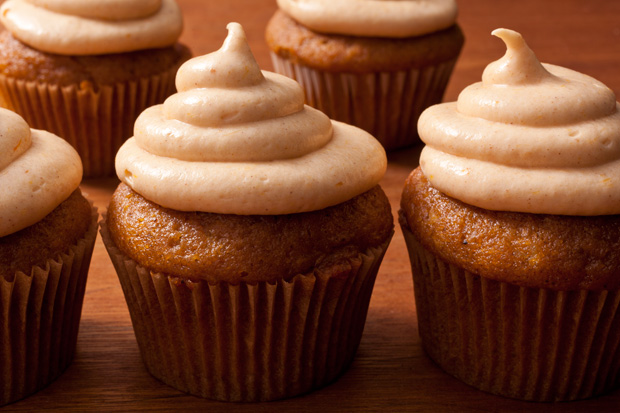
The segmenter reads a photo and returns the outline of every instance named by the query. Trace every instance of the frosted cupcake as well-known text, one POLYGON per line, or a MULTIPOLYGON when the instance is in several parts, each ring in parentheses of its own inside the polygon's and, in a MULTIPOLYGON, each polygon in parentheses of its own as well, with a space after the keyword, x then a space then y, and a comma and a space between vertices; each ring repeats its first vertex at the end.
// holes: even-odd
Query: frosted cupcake
POLYGON ((97 216, 91 205, 81 194, 79 189, 82 173, 80 158, 72 147, 62 139, 47 132, 33 129, 18 115, 6 109, 0 109, 0 228, 0 405, 16 401, 41 389, 57 378, 70 365, 74 354, 88 269, 96 236, 97 216))
POLYGON ((96 2, 70 1, 8 0, 0 8, 0 19, 7 30, 0 34, 0 101, 7 107, 16 111, 33 127, 50 131, 66 139, 78 152, 82 158, 85 177, 114 175, 114 156, 121 144, 132 135, 133 124, 138 114, 148 107, 161 102, 174 91, 174 76, 179 66, 190 57, 189 50, 176 42, 182 30, 182 13, 174 0, 108 0, 96 2))
POLYGON ((493 393, 526 400, 545 401, 575 400, 594 396, 613 389, 620 383, 620 253, 620 114, 614 93, 599 81, 566 68, 540 63, 521 37, 514 31, 499 29, 493 32, 507 44, 507 55, 486 67, 481 81, 464 89, 456 102, 433 106, 423 113, 418 124, 421 138, 427 143, 420 156, 420 166, 408 179, 402 196, 400 221, 405 235, 412 264, 420 336, 425 350, 444 370, 471 385, 493 393))
POLYGON ((325 113, 331 118, 358 126, 373 134, 388 150, 418 143, 416 125, 418 117, 425 108, 441 101, 449 78, 464 41, 462 33, 456 24, 457 7, 455 0, 438 0, 422 2, 409 0, 389 1, 346 0, 278 0, 279 9, 268 24, 266 31, 266 39, 272 52, 272 58, 275 70, 297 80, 304 88, 307 103, 325 113))
POLYGON ((353 360, 362 332, 377 271, 394 229, 389 202, 378 184, 386 168, 385 151, 373 137, 360 129, 331 120, 303 103, 303 92, 295 81, 274 73, 259 70, 239 24, 230 23, 228 37, 220 51, 188 61, 179 70, 176 81, 178 93, 142 113, 136 122, 135 135, 123 145, 116 158, 117 173, 122 182, 113 197, 101 232, 123 287, 140 350, 148 371, 165 383, 194 395, 228 401, 262 401, 294 396, 326 385, 341 375, 353 360))

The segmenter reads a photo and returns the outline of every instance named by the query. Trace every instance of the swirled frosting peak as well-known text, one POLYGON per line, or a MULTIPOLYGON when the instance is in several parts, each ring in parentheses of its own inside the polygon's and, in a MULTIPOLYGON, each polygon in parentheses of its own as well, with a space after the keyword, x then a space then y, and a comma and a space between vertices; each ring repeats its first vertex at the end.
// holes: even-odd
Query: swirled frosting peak
POLYGON ((426 110, 419 119, 418 127, 421 138, 427 145, 420 156, 420 166, 432 185, 448 195, 475 206, 493 210, 570 215, 603 215, 620 213, 620 107, 613 92, 600 82, 586 75, 562 67, 540 63, 519 33, 505 29, 497 29, 492 33, 506 42, 507 52, 501 59, 488 65, 483 73, 482 81, 466 87, 455 102, 436 105, 426 110))
POLYGON ((103 0, 95 1, 73 0, 7 0, 0 8, 0 19, 5 27, 17 38, 32 47, 44 52, 68 55, 89 55, 119 53, 169 46, 176 42, 182 32, 182 17, 181 12, 175 0, 103 0))
POLYGON ((457 5, 455 0, 277 0, 279 8, 285 12, 298 22, 318 32, 358 36, 400 38, 418 36, 442 30, 453 25, 457 15, 457 5))
POLYGON ((500 38, 506 43, 507 49, 505 56, 498 60, 489 64, 485 69, 482 76, 482 80, 483 84, 492 85, 507 85, 534 84, 545 80, 550 81, 557 78, 545 69, 520 34, 514 31, 505 29, 496 29, 491 33, 500 38))
POLYGON ((161 104, 147 109, 138 117, 134 129, 134 137, 128 140, 119 151, 116 158, 116 170, 120 179, 146 198, 162 206, 178 210, 249 215, 269 215, 295 213, 320 209, 346 201, 376 185, 385 172, 386 160, 384 149, 372 136, 358 128, 332 121, 324 114, 304 104, 303 90, 294 80, 271 72, 261 71, 252 54, 241 25, 230 22, 228 36, 221 49, 213 53, 188 60, 178 71, 176 81, 178 92, 161 104))
POLYGON ((28 124, 17 114, 6 109, 0 108, 0 189, 0 237, 16 232, 39 221, 51 212, 79 186, 82 175, 82 165, 78 154, 66 141, 48 132, 28 128, 28 124))

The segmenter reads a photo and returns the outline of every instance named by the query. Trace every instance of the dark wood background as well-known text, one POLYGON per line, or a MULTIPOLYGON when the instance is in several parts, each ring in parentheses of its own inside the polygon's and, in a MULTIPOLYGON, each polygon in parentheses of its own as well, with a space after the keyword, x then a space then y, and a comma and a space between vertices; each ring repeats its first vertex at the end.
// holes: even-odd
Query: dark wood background
MULTIPOLYGON (((67 411, 203 410, 213 412, 244 411, 262 412, 275 411, 316 412, 346 411, 427 412, 458 411, 564 411, 620 411, 620 390, 595 399, 566 403, 551 404, 522 402, 491 395, 472 388, 447 375, 426 357, 419 342, 409 264, 402 236, 398 228, 379 274, 370 306, 366 327, 357 357, 349 371, 332 385, 307 395, 287 400, 256 404, 232 404, 201 399, 181 393, 152 378, 143 367, 120 286, 101 241, 97 241, 87 287, 75 361, 61 377, 47 388, 26 399, 3 408, 8 411, 58 410, 67 411)), ((620 94, 620 1, 608 0, 583 1, 579 0, 462 0, 460 4, 459 22, 466 36, 466 43, 445 96, 445 100, 455 100, 462 87, 479 80, 484 66, 504 53, 503 42, 489 34, 494 28, 505 27, 520 31, 542 61, 569 67, 597 78, 620 94)), ((275 0, 230 0, 224 1, 178 0, 185 14, 185 29, 181 40, 192 48, 195 55, 205 54, 219 48, 226 35, 225 25, 231 21, 240 22, 245 28, 252 48, 261 67, 271 70, 271 64, 263 37, 264 26, 276 8, 275 0)), ((396 212, 404 179, 417 164, 420 146, 389 154, 390 165, 382 184, 396 212)), ((86 181, 82 187, 103 213, 117 181, 111 179, 86 181)))

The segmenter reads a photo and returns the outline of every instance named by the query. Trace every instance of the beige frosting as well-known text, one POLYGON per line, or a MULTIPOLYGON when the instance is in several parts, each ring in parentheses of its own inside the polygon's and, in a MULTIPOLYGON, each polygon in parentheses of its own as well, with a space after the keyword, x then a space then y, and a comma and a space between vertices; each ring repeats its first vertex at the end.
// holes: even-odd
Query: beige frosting
POLYGON ((424 35, 444 29, 454 24, 457 16, 457 5, 455 0, 277 0, 279 8, 296 20, 309 28, 318 32, 359 36, 400 38, 424 35))
POLYGON ((67 198, 79 186, 82 176, 82 165, 78 154, 66 141, 48 132, 28 128, 28 124, 18 115, 6 109, 0 108, 0 189, 0 237, 16 232, 41 220, 67 198))
POLYGON ((386 157, 383 148, 371 135, 355 127, 332 121, 322 113, 304 104, 303 90, 295 81, 274 73, 261 71, 252 54, 240 24, 230 22, 228 37, 219 51, 189 60, 179 69, 176 80, 178 92, 163 103, 147 109, 137 119, 134 130, 135 135, 122 146, 116 157, 116 170, 120 179, 146 198, 160 205, 178 210, 249 215, 287 214, 320 209, 343 202, 371 188, 379 182, 386 169, 386 157))
POLYGON ((17 38, 32 47, 45 52, 68 55, 89 55, 118 53, 169 46, 176 42, 182 31, 182 17, 181 12, 175 0, 101 0, 96 2, 80 0, 7 0, 0 8, 0 19, 5 27, 17 38))
POLYGON ((492 32, 506 43, 507 51, 503 57, 487 66, 480 82, 465 88, 456 102, 432 106, 421 115, 418 125, 420 136, 427 145, 423 150, 420 159, 422 170, 433 186, 450 196, 472 205, 493 210, 570 215, 599 215, 620 213, 620 112, 614 93, 600 82, 586 75, 561 67, 540 63, 519 34, 506 28, 492 32))

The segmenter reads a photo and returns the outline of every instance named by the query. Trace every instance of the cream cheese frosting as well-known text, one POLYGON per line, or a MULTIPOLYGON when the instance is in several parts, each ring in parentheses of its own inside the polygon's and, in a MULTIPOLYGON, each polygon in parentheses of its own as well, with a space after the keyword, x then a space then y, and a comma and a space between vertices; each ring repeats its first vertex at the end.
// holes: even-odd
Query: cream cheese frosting
POLYGON ((82 165, 78 154, 66 141, 48 132, 30 128, 23 118, 11 111, 0 107, 0 189, 0 237, 16 232, 38 222, 51 212, 77 189, 82 177, 82 165))
POLYGON ((455 0, 277 0, 278 7, 301 24, 317 32, 359 36, 400 38, 418 36, 442 30, 455 24, 457 13, 457 5, 455 0))
POLYGON ((484 71, 481 82, 469 86, 462 91, 456 102, 435 105, 423 112, 418 123, 420 137, 426 144, 420 157, 420 167, 433 186, 448 195, 471 205, 492 210, 568 215, 603 215, 620 214, 620 107, 613 92, 602 83, 586 75, 558 66, 540 63, 519 33, 504 28, 492 32, 506 43, 507 52, 501 59, 488 65, 484 71))
POLYGON ((247 43, 244 31, 238 23, 229 23, 229 33, 221 49, 213 53, 189 60, 178 71, 176 81, 178 93, 170 97, 162 104, 147 109, 137 118, 133 137, 122 146, 116 157, 116 170, 119 178, 142 196, 162 206, 183 211, 199 211, 243 215, 264 215, 287 214, 317 210, 343 202, 370 189, 378 183, 385 171, 387 162, 384 150, 377 140, 361 129, 331 120, 324 114, 304 104, 303 90, 296 82, 284 76, 260 70, 247 43))
POLYGON ((7 0, 0 8, 0 19, 5 27, 18 39, 28 45, 43 52, 67 55, 91 55, 117 53, 170 46, 178 40, 183 27, 181 11, 175 0, 101 0, 96 2, 79 0, 7 0))

